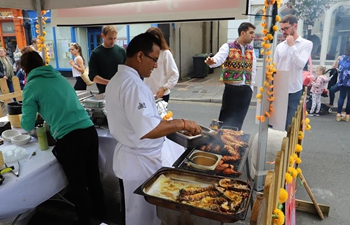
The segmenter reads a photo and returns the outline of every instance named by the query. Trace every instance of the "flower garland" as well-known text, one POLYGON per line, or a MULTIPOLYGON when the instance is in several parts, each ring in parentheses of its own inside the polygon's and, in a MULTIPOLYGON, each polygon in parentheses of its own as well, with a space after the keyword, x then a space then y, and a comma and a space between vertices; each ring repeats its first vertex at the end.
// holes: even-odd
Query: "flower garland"
POLYGON ((268 96, 267 99, 269 102, 269 109, 265 111, 262 115, 256 115, 256 119, 263 123, 266 118, 270 118, 274 111, 274 107, 273 103, 274 99, 273 86, 272 81, 273 83, 273 75, 276 71, 276 65, 273 61, 272 55, 272 51, 271 47, 272 47, 273 36, 274 32, 278 30, 278 27, 275 22, 279 22, 281 19, 279 15, 277 15, 273 18, 272 22, 271 31, 268 30, 267 21, 267 13, 266 11, 268 7, 273 5, 277 6, 276 13, 278 9, 282 3, 282 0, 265 0, 264 2, 265 6, 263 8, 263 15, 262 19, 265 21, 260 24, 263 28, 262 33, 264 34, 263 38, 261 54, 266 56, 265 63, 266 61, 266 68, 264 86, 259 88, 260 93, 256 95, 256 97, 260 103, 264 92, 266 92, 268 96))
POLYGON ((296 154, 294 154, 289 157, 289 166, 285 176, 286 183, 288 184, 292 183, 293 179, 293 178, 297 178, 297 176, 301 173, 301 169, 299 169, 299 166, 296 170, 294 167, 294 164, 300 165, 302 162, 301 158, 296 154))
MULTIPOLYGON (((45 41, 46 31, 43 31, 42 33, 42 37, 40 34, 40 28, 39 24, 36 24, 36 32, 38 35, 37 34, 38 51, 41 52, 44 48, 45 56, 43 56, 43 59, 45 59, 45 65, 48 65, 50 62, 50 57, 46 47, 45 41)), ((44 17, 44 15, 49 11, 43 10, 42 9, 41 13, 43 17, 42 20, 42 24, 44 30, 45 28, 47 17, 44 17)), ((36 22, 39 23, 39 21, 36 22)))
POLYGON ((172 111, 169 110, 165 116, 163 116, 163 120, 170 120, 171 119, 173 115, 172 111))
MULTIPOLYGON (((309 123, 310 123, 310 119, 308 118, 304 118, 306 119, 302 121, 301 124, 305 130, 310 131, 312 127, 309 123)), ((307 111, 305 116, 309 115, 308 114, 307 111)))
POLYGON ((272 217, 274 225, 283 225, 285 220, 285 216, 283 212, 282 211, 283 206, 282 204, 287 201, 288 197, 288 193, 285 189, 281 188, 280 187, 279 198, 279 204, 277 208, 275 209, 274 209, 272 217))

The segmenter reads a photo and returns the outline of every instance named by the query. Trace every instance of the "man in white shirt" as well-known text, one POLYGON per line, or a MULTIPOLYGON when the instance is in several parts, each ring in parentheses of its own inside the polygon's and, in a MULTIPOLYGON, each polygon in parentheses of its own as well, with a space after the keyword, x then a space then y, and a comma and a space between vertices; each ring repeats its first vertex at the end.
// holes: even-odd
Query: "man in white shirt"
POLYGON ((220 79, 225 85, 219 119, 224 126, 237 127, 240 131, 250 104, 253 91, 253 86, 256 74, 256 59, 253 47, 249 44, 255 38, 255 25, 245 22, 239 26, 238 30, 239 38, 233 42, 223 44, 216 55, 209 57, 204 62, 212 68, 222 65, 222 73, 220 79))
POLYGON ((113 168, 115 173, 118 178, 122 179, 121 184, 123 187, 125 199, 125 225, 132 225, 144 224, 151 225, 160 225, 160 221, 156 215, 156 207, 146 202, 143 196, 137 195, 133 193, 142 183, 162 167, 161 156, 161 152, 165 136, 180 130, 186 130, 192 135, 196 135, 201 133, 201 128, 196 122, 182 119, 176 119, 169 121, 162 120, 158 113, 153 95, 148 86, 142 81, 141 77, 149 77, 156 66, 160 51, 160 40, 150 33, 143 33, 133 38, 129 44, 126 52, 127 56, 125 65, 119 65, 117 73, 111 79, 106 88, 105 96, 108 115, 108 121, 110 132, 118 142, 114 153, 113 168))
POLYGON ((38 46, 38 39, 37 38, 33 38, 31 41, 31 43, 30 47, 35 51, 43 58, 42 56, 42 52, 37 49, 39 49, 38 46))
POLYGON ((289 72, 288 102, 287 117, 286 121, 285 130, 287 131, 288 127, 291 123, 293 117, 297 108, 302 95, 303 90, 302 83, 302 71, 310 56, 313 45, 313 43, 303 38, 299 35, 297 31, 298 23, 298 19, 293 15, 287 15, 282 19, 280 23, 281 31, 286 40, 277 45, 274 56, 274 61, 276 64, 278 70, 285 71, 289 72))

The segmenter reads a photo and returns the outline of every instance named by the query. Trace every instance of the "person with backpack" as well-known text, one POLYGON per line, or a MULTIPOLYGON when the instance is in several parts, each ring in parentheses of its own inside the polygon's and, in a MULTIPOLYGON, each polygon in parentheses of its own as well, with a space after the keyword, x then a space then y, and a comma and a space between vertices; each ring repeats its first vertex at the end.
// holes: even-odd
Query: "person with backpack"
POLYGON ((339 73, 338 80, 338 85, 340 89, 340 93, 338 101, 338 106, 336 118, 336 121, 340 121, 343 120, 347 122, 349 121, 350 115, 350 44, 348 44, 346 50, 344 54, 340 56, 339 60, 337 61, 337 65, 339 73), (343 118, 341 114, 344 102, 347 97, 347 102, 346 108, 345 110, 346 114, 343 118))

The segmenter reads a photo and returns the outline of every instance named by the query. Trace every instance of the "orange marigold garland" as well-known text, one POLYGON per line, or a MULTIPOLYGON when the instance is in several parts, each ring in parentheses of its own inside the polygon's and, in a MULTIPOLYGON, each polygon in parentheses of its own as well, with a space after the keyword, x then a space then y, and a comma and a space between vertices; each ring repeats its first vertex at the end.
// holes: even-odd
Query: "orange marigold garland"
POLYGON ((268 23, 267 19, 267 15, 266 11, 268 7, 275 5, 278 9, 282 3, 282 0, 265 0, 264 3, 263 14, 262 19, 265 21, 260 24, 263 28, 262 32, 264 35, 262 39, 263 41, 261 44, 262 47, 261 54, 266 55, 265 59, 266 65, 265 79, 264 86, 259 88, 260 93, 256 95, 256 97, 260 103, 264 92, 268 95, 267 99, 269 102, 269 108, 264 112, 260 115, 256 116, 256 119, 263 123, 266 118, 270 118, 274 111, 274 107, 273 103, 274 99, 273 87, 272 83, 274 78, 273 79, 273 75, 276 71, 276 65, 272 58, 272 44, 273 36, 274 32, 278 30, 276 23, 281 20, 280 16, 276 15, 272 21, 272 25, 270 31, 269 30, 267 24, 268 23))
MULTIPOLYGON (((46 31, 44 31, 45 27, 46 21, 48 18, 44 16, 48 11, 44 10, 42 10, 41 13, 43 17, 42 18, 42 24, 43 28, 42 37, 40 34, 40 28, 39 24, 36 24, 36 32, 38 35, 37 34, 38 51, 41 52, 44 48, 45 55, 42 56, 45 62, 45 65, 49 65, 50 61, 50 57, 46 47, 45 41, 46 31)), ((39 23, 39 21, 36 22, 39 23)))

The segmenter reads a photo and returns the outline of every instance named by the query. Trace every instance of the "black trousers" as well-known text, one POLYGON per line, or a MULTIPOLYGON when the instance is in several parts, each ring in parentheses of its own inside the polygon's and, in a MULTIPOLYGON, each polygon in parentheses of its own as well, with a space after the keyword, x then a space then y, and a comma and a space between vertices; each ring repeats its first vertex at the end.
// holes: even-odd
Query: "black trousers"
POLYGON ((76 77, 76 82, 74 86, 74 89, 77 90, 85 90, 87 89, 87 85, 86 84, 82 79, 81 77, 76 77))
POLYGON ((223 93, 221 110, 220 111, 219 120, 223 122, 220 126, 225 126, 236 127, 241 130, 244 120, 251 102, 252 94, 253 93, 251 87, 247 85, 242 85, 240 86, 225 84, 225 88, 223 93))
POLYGON ((65 173, 74 198, 72 200, 75 205, 79 225, 91 225, 90 218, 93 216, 100 218, 104 216, 105 209, 104 196, 99 174, 98 159, 98 151, 99 145, 97 132, 93 125, 88 128, 75 130, 66 135, 62 139, 58 139, 56 145, 53 150, 53 153, 61 165, 65 173))
POLYGON ((168 102, 170 97, 170 94, 166 95, 165 95, 161 98, 166 102, 168 102))

